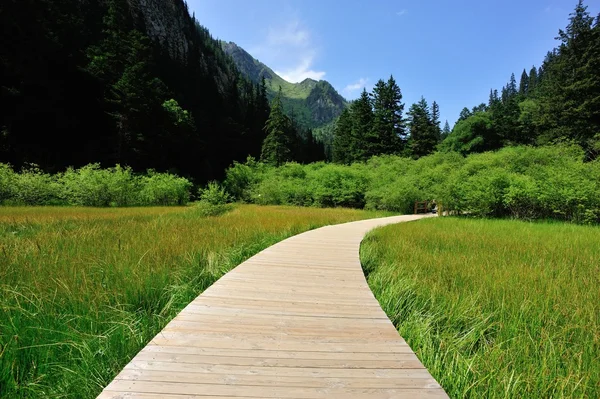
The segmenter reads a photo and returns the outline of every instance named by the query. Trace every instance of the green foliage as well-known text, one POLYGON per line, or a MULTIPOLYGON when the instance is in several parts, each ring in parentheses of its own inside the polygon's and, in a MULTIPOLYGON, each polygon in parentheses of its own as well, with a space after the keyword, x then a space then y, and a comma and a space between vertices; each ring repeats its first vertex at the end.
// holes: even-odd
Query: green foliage
POLYGON ((159 173, 149 170, 147 175, 141 177, 140 205, 159 205, 164 206, 185 205, 189 202, 192 183, 186 179, 178 176, 165 173, 159 173))
POLYGON ((442 148, 467 153, 487 151, 513 145, 544 145, 560 142, 575 142, 585 150, 587 160, 595 159, 600 153, 599 137, 600 127, 600 76, 597 72, 600 68, 600 18, 593 19, 583 1, 579 1, 570 17, 568 26, 558 34, 559 45, 548 53, 540 69, 532 67, 529 73, 523 69, 518 89, 514 72, 498 97, 497 90, 491 90, 487 110, 476 107, 471 111, 467 108, 463 109, 453 132, 445 139, 442 148), (470 119, 482 111, 486 113, 486 121, 470 119))
POLYGON ((451 151, 466 154, 483 151, 493 145, 496 140, 492 127, 492 122, 490 114, 486 112, 482 112, 467 117, 457 123, 452 131, 440 145, 440 150, 446 152, 451 151))
POLYGON ((400 88, 391 75, 387 83, 380 79, 370 95, 364 88, 359 98, 350 105, 349 109, 343 112, 335 123, 332 154, 332 159, 337 163, 348 164, 359 161, 365 161, 374 156, 388 154, 399 154, 403 151, 407 135, 405 121, 402 114, 404 107, 400 88))
POLYGON ((90 164, 78 169, 68 168, 65 172, 54 175, 43 173, 37 166, 33 165, 23 170, 19 173, 15 173, 9 165, 0 164, 0 203, 19 205, 66 205, 100 207, 113 207, 161 205, 185 205, 189 201, 192 184, 186 179, 170 174, 160 173, 150 170, 144 175, 135 175, 130 167, 122 167, 118 164, 113 168, 102 169, 99 164, 90 164))
POLYGON ((183 109, 175 99, 170 99, 165 101, 162 105, 163 109, 168 113, 174 125, 178 127, 182 127, 190 129, 195 129, 195 122, 192 116, 188 111, 183 109))
POLYGON ((201 201, 214 206, 227 204, 230 200, 230 196, 226 191, 217 181, 213 181, 208 183, 207 187, 199 189, 199 197, 201 201))
POLYGON ((263 143, 261 155, 261 161, 271 165, 278 166, 284 163, 292 160, 292 144, 295 133, 292 128, 292 122, 284 113, 283 106, 281 100, 281 89, 278 95, 273 102, 271 106, 271 111, 265 125, 265 131, 267 135, 263 143))
POLYGON ((439 120, 437 120, 439 116, 439 108, 434 101, 436 117, 433 117, 426 100, 422 97, 420 101, 411 106, 408 113, 408 124, 410 132, 409 146, 411 155, 416 158, 428 155, 433 152, 440 139, 439 120))
MULTIPOLYGON (((495 152, 487 152, 464 157, 456 152, 439 152, 416 160, 394 156, 373 157, 366 164, 338 165, 318 163, 307 165, 288 163, 278 168, 268 167, 250 160, 247 165, 235 164, 229 171, 225 186, 234 199, 262 204, 281 204, 328 207, 339 206, 364 207, 368 209, 412 213, 415 201, 434 200, 442 203, 444 209, 453 213, 485 217, 511 217, 530 220, 550 218, 585 223, 600 223, 600 168, 598 162, 583 162, 584 152, 579 146, 572 144, 543 147, 508 147, 495 152)), ((465 124, 480 114, 477 114, 458 124, 465 124)))
POLYGON ((0 204, 12 198, 15 185, 16 176, 13 170, 10 165, 6 164, 0 163, 0 204))
POLYGON ((33 205, 49 205, 56 204, 59 200, 59 188, 54 177, 41 171, 36 165, 30 165, 29 167, 23 168, 21 172, 15 175, 13 182, 12 195, 7 202, 14 204, 33 205))
POLYGON ((68 166, 92 163, 130 165, 136 173, 149 169, 172 170, 203 183, 223 176, 223 172, 234 160, 243 161, 249 155, 259 157, 264 134, 262 130, 269 113, 266 89, 242 76, 231 59, 207 30, 190 15, 184 0, 152 2, 152 7, 140 6, 137 1, 119 0, 31 0, 11 1, 0 6, 0 23, 10 35, 10 45, 0 46, 2 85, 0 101, 4 106, 0 116, 0 159, 19 169, 28 162, 36 163, 45 171, 65 170, 68 166))
POLYGON ((71 205, 100 207, 113 206, 129 206, 137 204, 138 200, 135 193, 139 192, 139 182, 137 178, 129 167, 124 168, 118 165, 114 168, 106 169, 101 169, 100 164, 91 164, 76 170, 71 168, 59 176, 58 181, 61 187, 61 198, 67 203, 71 205))

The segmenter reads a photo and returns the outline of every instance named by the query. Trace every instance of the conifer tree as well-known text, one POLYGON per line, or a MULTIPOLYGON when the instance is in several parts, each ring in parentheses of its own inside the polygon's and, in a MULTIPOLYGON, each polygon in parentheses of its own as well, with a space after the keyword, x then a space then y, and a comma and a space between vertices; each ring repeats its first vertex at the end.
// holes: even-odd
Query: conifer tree
POLYGON ((466 119, 472 115, 470 110, 466 107, 464 107, 461 111, 459 115, 459 117, 457 121, 458 122, 466 119))
POLYGON ((431 116, 432 126, 434 133, 438 140, 438 142, 441 138, 442 131, 440 125, 440 117, 439 112, 440 114, 439 106, 435 100, 432 104, 431 112, 431 116))
POLYGON ((509 98, 512 97, 516 96, 517 92, 517 88, 516 79, 514 73, 512 73, 510 79, 510 80, 507 86, 507 95, 509 98))
POLYGON ((450 135, 451 131, 450 125, 449 124, 447 120, 446 119, 444 126, 444 127, 442 130, 441 137, 441 141, 445 140, 444 139, 450 135))
POLYGON ((368 136, 366 152, 366 157, 382 154, 390 154, 399 153, 402 147, 405 130, 404 121, 402 115, 404 105, 401 101, 402 97, 401 90, 391 75, 388 81, 379 80, 375 86, 372 93, 373 115, 373 128, 368 136))
POLYGON ((345 108, 340 115, 335 124, 333 144, 332 155, 333 161, 337 163, 348 164, 353 161, 352 150, 355 146, 352 142, 353 140, 352 132, 353 126, 353 119, 351 114, 349 108, 345 108))
POLYGON ((519 87, 519 94, 522 96, 527 96, 529 91, 528 89, 529 87, 529 77, 527 74, 526 70, 524 69, 521 76, 519 87))
POLYGON ((369 136, 372 137, 373 121, 374 118, 371 100, 367 92, 365 88, 361 94, 361 95, 352 105, 352 112, 351 110, 352 120, 351 143, 350 152, 352 161, 364 161, 368 159, 371 154, 369 152, 369 136))
POLYGON ((281 87, 271 106, 271 111, 264 128, 267 135, 263 143, 261 154, 261 161, 270 165, 279 166, 284 163, 292 160, 292 150, 291 146, 292 142, 291 122, 284 112, 281 100, 281 87))
POLYGON ((434 128, 430 111, 426 100, 422 97, 420 101, 411 106, 408 113, 408 124, 410 131, 409 145, 413 157, 417 158, 428 155, 434 151, 439 139, 434 128))
POLYGON ((531 93, 534 91, 537 86, 538 80, 537 69, 534 65, 530 70, 529 75, 528 92, 531 93))

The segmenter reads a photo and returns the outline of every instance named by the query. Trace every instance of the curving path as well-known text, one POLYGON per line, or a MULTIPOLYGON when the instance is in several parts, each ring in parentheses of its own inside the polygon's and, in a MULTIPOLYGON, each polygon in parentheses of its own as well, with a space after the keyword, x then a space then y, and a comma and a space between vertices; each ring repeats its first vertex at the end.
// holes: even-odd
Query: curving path
POLYGON ((268 248, 233 269, 193 301, 176 317, 136 356, 100 395, 101 399, 116 398, 216 399, 237 398, 448 398, 444 392, 400 336, 379 305, 366 283, 359 259, 359 244, 369 230, 382 225, 419 219, 430 215, 417 215, 374 219, 324 227, 294 236, 268 248))

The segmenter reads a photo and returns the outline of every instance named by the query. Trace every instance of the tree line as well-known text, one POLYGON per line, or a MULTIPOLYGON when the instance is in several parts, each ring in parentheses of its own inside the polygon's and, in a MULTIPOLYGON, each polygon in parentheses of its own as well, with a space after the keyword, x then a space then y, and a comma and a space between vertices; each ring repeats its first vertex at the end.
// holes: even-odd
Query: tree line
POLYGON ((583 148, 588 160, 596 159, 600 152, 600 16, 592 18, 582 0, 580 0, 570 16, 569 23, 564 30, 560 30, 556 38, 559 42, 557 47, 548 52, 541 66, 523 70, 518 83, 514 72, 501 91, 491 89, 488 101, 470 109, 464 108, 452 132, 439 148, 445 151, 455 151, 465 154, 493 150, 512 145, 541 145, 568 142, 576 143, 583 148))
POLYGON ((576 143, 584 149, 588 160, 597 158, 600 153, 600 61, 600 16, 592 18, 582 0, 579 0, 565 30, 560 30, 557 38, 559 45, 547 54, 541 66, 523 70, 518 83, 514 72, 502 90, 491 89, 487 103, 463 109, 453 129, 446 123, 440 128, 439 107, 435 100, 430 106, 424 98, 411 106, 405 116, 400 88, 392 77, 386 82, 379 80, 370 94, 366 90, 343 112, 334 125, 331 158, 334 162, 347 164, 366 161, 372 156, 390 154, 418 158, 436 151, 454 151, 464 154, 496 150, 506 146, 525 145, 543 145, 564 142, 576 143))
POLYGON ((430 107, 427 101, 422 97, 420 101, 412 105, 407 112, 407 119, 403 114, 405 105, 402 101, 401 89, 391 75, 388 81, 379 80, 370 94, 364 89, 359 98, 353 102, 340 116, 335 125, 332 155, 333 162, 348 164, 359 161, 365 161, 374 156, 390 154, 418 157, 427 155, 433 152, 448 130, 447 122, 443 131, 440 126, 439 113, 439 105, 434 101, 430 107))

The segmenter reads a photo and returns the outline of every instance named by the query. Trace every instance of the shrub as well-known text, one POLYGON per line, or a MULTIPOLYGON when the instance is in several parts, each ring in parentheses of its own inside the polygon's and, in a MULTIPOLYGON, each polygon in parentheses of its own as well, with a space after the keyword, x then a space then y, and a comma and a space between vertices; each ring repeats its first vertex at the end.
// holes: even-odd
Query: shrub
POLYGON ((15 182, 16 178, 15 174, 11 166, 7 164, 0 163, 0 205, 6 201, 11 199, 13 195, 15 182))
POLYGON ((24 169, 20 173, 16 174, 13 184, 12 194, 10 202, 21 205, 53 205, 60 204, 59 191, 59 187, 54 178, 50 175, 41 171, 37 165, 32 164, 24 169))
POLYGON ((147 175, 141 177, 140 182, 141 186, 140 197, 140 201, 141 205, 160 205, 164 206, 183 205, 188 204, 190 197, 190 191, 192 184, 187 179, 166 173, 157 173, 152 170, 148 170, 147 175))
POLYGON ((583 223, 600 223, 600 161, 584 163, 584 154, 579 146, 567 144, 546 147, 508 147, 497 151, 463 156, 455 152, 440 152, 415 160, 393 156, 375 156, 365 164, 341 165, 318 163, 306 165, 290 163, 274 169, 250 159, 246 165, 236 164, 228 170, 225 182, 228 192, 258 204, 280 204, 327 207, 344 206, 412 213, 415 201, 434 200, 442 204, 444 209, 456 214, 467 213, 474 216, 495 217, 511 217, 524 219, 555 218, 583 223))
POLYGON ((230 202, 230 197, 227 193, 224 188, 219 185, 217 181, 213 181, 208 183, 207 187, 199 190, 199 196, 201 201, 206 203, 210 205, 222 205, 230 202))
POLYGON ((72 205, 101 207, 112 206, 129 206, 139 204, 139 183, 137 178, 129 167, 124 168, 119 165, 113 168, 107 169, 102 169, 99 164, 90 164, 76 170, 71 167, 58 178, 61 188, 61 196, 63 200, 72 205))
POLYGON ((263 174, 268 167, 255 161, 253 157, 248 157, 247 162, 244 164, 234 162, 233 166, 227 169, 225 178, 223 185, 228 193, 235 200, 245 202, 252 202, 252 190, 256 184, 260 182, 263 174))

